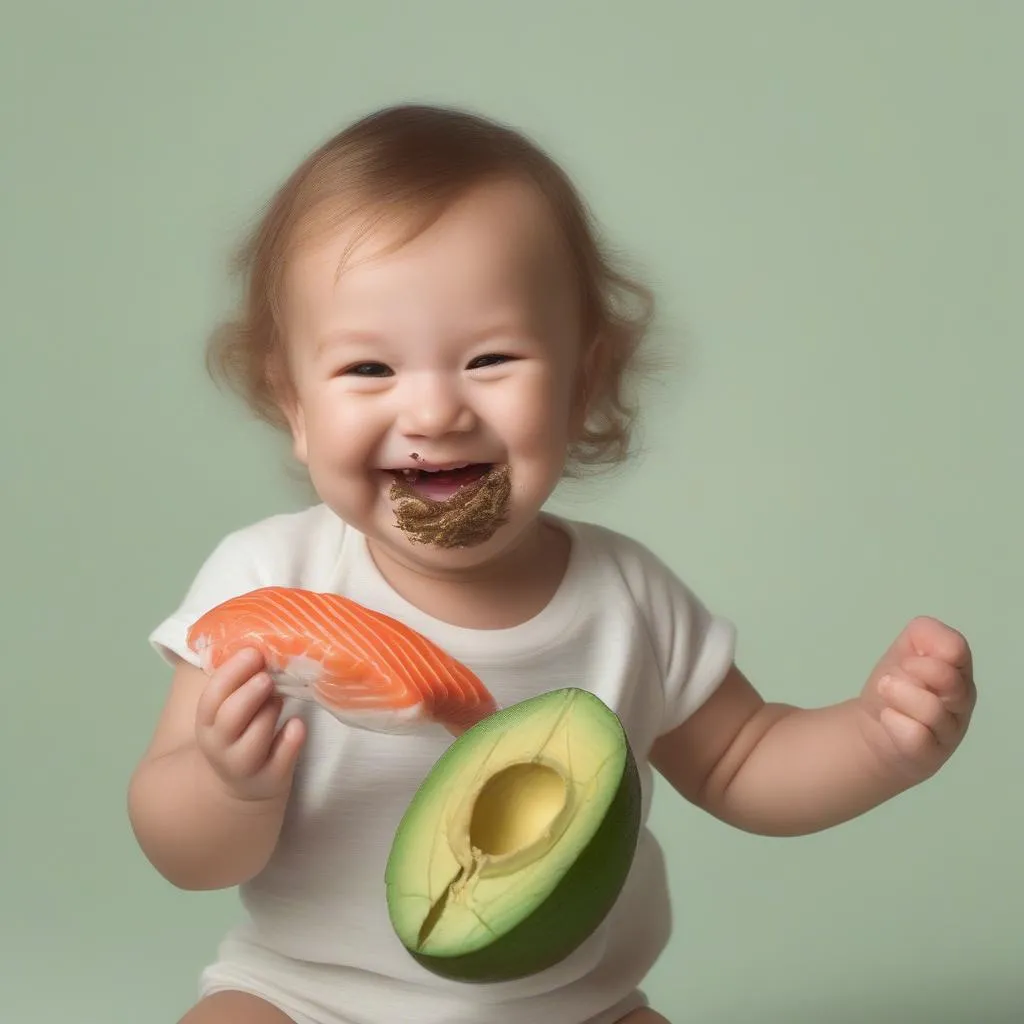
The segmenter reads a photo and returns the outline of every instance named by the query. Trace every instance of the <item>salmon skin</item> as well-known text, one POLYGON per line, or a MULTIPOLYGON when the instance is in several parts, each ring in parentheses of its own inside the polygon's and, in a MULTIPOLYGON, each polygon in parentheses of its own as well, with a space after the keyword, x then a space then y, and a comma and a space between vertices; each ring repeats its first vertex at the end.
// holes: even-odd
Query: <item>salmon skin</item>
POLYGON ((492 695, 472 671, 421 634, 397 620, 339 595, 288 587, 264 587, 232 598, 207 611, 189 628, 187 644, 198 655, 204 672, 211 673, 242 648, 259 649, 279 694, 313 700, 343 723, 376 732, 405 733, 417 731, 433 721, 457 736, 499 709, 492 695))

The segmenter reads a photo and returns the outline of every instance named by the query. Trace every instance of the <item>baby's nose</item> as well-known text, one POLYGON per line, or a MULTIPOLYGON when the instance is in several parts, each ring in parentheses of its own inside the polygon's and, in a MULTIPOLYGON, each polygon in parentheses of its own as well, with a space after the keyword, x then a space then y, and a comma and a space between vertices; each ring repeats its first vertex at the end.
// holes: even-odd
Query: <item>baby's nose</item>
POLYGON ((404 397, 402 411, 399 419, 401 431, 409 436, 434 437, 453 432, 466 432, 474 428, 476 416, 464 399, 458 387, 446 382, 431 381, 414 388, 410 388, 404 397))

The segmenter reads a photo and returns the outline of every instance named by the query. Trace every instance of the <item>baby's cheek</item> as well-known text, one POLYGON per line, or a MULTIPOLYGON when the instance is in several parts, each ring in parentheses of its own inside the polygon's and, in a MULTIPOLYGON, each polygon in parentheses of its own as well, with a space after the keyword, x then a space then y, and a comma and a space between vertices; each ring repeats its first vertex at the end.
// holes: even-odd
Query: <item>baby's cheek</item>
POLYGON ((571 410, 567 395, 555 387, 553 382, 549 382, 548 386, 522 397, 518 405, 513 423, 519 438, 520 447, 527 452, 538 454, 563 446, 567 435, 571 410))

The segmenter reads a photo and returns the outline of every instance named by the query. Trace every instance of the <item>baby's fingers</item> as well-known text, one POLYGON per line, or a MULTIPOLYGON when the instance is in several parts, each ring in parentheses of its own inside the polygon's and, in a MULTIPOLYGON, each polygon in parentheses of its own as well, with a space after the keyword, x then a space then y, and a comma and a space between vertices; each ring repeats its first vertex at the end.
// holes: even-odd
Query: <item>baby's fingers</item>
POLYGON ((299 718, 291 718, 278 730, 272 742, 264 771, 273 778, 282 781, 289 778, 305 738, 305 723, 299 718))
POLYGON ((246 649, 238 652, 226 661, 211 675, 198 701, 196 712, 196 725, 202 728, 212 728, 222 705, 229 696, 235 692, 263 667, 264 662, 261 654, 253 649, 246 649))
POLYGON ((232 775, 238 778, 250 778, 263 770, 267 763, 282 704, 280 699, 265 700, 249 721, 241 734, 228 748, 223 756, 232 775))
POLYGON ((913 734, 911 746, 916 747, 926 746, 930 742, 948 746, 956 745, 961 730, 956 718, 938 695, 925 687, 900 676, 891 675, 880 681, 879 688, 882 698, 889 707, 882 712, 882 721, 884 725, 893 724, 899 731, 899 738, 889 729, 894 739, 908 739, 913 734), (908 720, 919 728, 911 729, 905 722, 886 715, 886 710, 897 712, 902 719, 908 720))
POLYGON ((218 742, 225 746, 232 744, 239 740, 255 722, 257 716, 267 705, 273 693, 273 682, 265 672, 260 672, 247 681, 224 700, 217 713, 212 728, 218 742))
POLYGON ((939 697, 950 712, 957 716, 968 715, 973 709, 975 698, 975 687, 958 667, 937 658, 925 656, 913 656, 902 661, 902 669, 912 678, 917 680, 939 697))

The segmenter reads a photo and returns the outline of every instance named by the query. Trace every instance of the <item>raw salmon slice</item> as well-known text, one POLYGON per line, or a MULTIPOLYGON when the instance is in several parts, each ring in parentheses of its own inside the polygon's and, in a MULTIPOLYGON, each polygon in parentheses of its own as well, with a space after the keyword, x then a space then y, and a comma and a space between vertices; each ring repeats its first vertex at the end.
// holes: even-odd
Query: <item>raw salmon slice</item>
POLYGON ((259 649, 279 694, 314 700, 343 723, 377 732, 412 733, 429 722, 437 722, 457 736, 499 708, 482 681, 468 668, 424 636, 399 621, 340 595, 287 587, 265 587, 231 598, 205 613, 190 628, 187 639, 190 648, 198 654, 204 672, 211 673, 241 648, 259 649))

